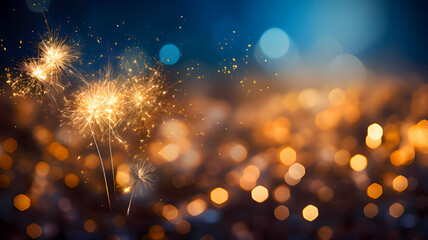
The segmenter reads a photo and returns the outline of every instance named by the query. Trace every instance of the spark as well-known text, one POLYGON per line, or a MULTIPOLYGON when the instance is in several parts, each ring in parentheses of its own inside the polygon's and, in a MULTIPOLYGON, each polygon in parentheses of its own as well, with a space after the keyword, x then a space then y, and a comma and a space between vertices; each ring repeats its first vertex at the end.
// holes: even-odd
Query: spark
MULTIPOLYGON (((112 78, 110 73, 106 73, 103 80, 89 83, 83 88, 72 94, 72 99, 66 99, 65 109, 64 114, 69 120, 70 125, 78 132, 86 136, 89 132, 92 137, 96 147, 101 164, 104 178, 109 205, 110 206, 109 194, 105 171, 99 147, 95 135, 100 136, 102 141, 104 134, 108 133, 108 137, 113 180, 114 178, 114 164, 111 146, 111 134, 116 132, 114 131, 115 126, 123 114, 121 107, 123 106, 124 96, 116 79, 112 78)), ((116 188, 114 183, 114 193, 116 188)))
POLYGON ((123 113, 122 107, 125 99, 118 82, 108 77, 106 79, 89 83, 83 88, 72 94, 71 99, 66 99, 65 110, 64 114, 69 120, 72 127, 78 132, 84 135, 93 132, 102 136, 108 133, 109 130, 115 133, 115 126, 122 119, 123 113))
POLYGON ((45 65, 46 70, 54 74, 63 74, 74 68, 73 63, 78 59, 80 54, 74 46, 67 44, 67 38, 61 38, 56 34, 50 34, 47 38, 42 39, 38 46, 40 53, 40 59, 45 65))
POLYGON ((147 67, 145 67, 146 73, 127 79, 126 86, 128 92, 124 106, 126 114, 123 120, 126 120, 126 124, 124 127, 138 133, 145 132, 147 137, 151 135, 151 131, 155 126, 154 121, 160 112, 167 111, 166 106, 166 99, 169 88, 165 83, 164 76, 160 73, 159 69, 154 69, 147 67))
POLYGON ((14 91, 14 95, 21 96, 25 96, 29 93, 33 93, 35 96, 42 97, 47 95, 54 99, 54 94, 64 89, 66 84, 64 76, 73 74, 74 64, 78 59, 80 54, 77 49, 68 42, 66 38, 62 38, 57 34, 51 34, 49 30, 48 37, 42 38, 37 46, 38 56, 35 58, 28 58, 24 60, 19 64, 18 69, 20 73, 19 76, 8 75, 8 82, 14 91))
POLYGON ((131 194, 128 206, 127 212, 127 216, 129 216, 133 197, 136 189, 141 188, 153 188, 155 181, 154 177, 154 173, 156 169, 148 160, 134 160, 129 164, 130 174, 130 186, 124 189, 126 193, 131 191, 131 194))

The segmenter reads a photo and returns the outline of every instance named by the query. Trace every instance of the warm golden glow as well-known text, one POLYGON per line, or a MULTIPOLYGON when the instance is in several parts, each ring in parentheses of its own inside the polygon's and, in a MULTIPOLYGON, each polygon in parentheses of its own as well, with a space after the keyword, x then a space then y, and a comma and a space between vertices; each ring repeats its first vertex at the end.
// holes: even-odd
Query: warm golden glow
POLYGON ((42 228, 37 224, 35 223, 31 223, 31 224, 27 226, 26 231, 28 236, 34 239, 35 239, 41 236, 42 232, 42 228))
POLYGON ((247 151, 245 147, 240 144, 237 144, 233 146, 230 151, 230 155, 233 160, 237 162, 241 162, 245 160, 247 156, 247 151))
POLYGON ((285 220, 289 215, 289 210, 286 206, 282 205, 279 205, 279 206, 275 208, 274 213, 275 218, 281 221, 285 220))
POLYGON ((391 205, 389 209, 389 212, 392 217, 397 218, 401 216, 404 212, 404 208, 402 204, 398 203, 395 203, 391 205))
POLYGON ((367 158, 364 156, 360 154, 356 154, 358 155, 355 155, 351 158, 350 163, 351 168, 355 171, 360 171, 364 170, 367 166, 367 158))
POLYGON ((18 194, 14 199, 14 205, 18 210, 23 211, 29 208, 31 204, 30 198, 23 194, 18 194))
POLYGON ((254 201, 261 203, 265 201, 268 198, 269 194, 268 189, 263 186, 260 185, 256 187, 251 191, 251 195, 254 201))
POLYGON ((372 140, 377 140, 382 138, 383 134, 383 129, 379 124, 375 123, 369 126, 367 130, 367 136, 372 140))
POLYGON ((226 202, 228 200, 229 196, 228 191, 220 187, 217 188, 211 191, 210 195, 211 201, 212 201, 217 204, 222 204, 226 202))
POLYGON ((91 233, 95 231, 97 227, 97 226, 96 222, 92 219, 89 219, 85 221, 84 224, 84 228, 87 232, 91 233))
POLYGON ((364 214, 367 218, 374 218, 378 213, 378 209, 377 205, 376 205, 372 203, 368 203, 364 208, 363 210, 364 214))
POLYGON ((308 205, 302 210, 302 214, 305 220, 310 221, 311 221, 315 220, 318 216, 319 215, 318 208, 316 206, 312 205, 308 205))
POLYGON ((190 215, 195 216, 202 214, 206 209, 207 207, 207 205, 205 201, 201 199, 195 199, 187 205, 187 210, 190 215))
POLYGON ((287 148, 282 149, 280 153, 280 158, 281 162, 287 166, 289 166, 295 162, 296 161, 296 157, 297 155, 295 150, 290 147, 285 147, 287 148))
POLYGON ((394 178, 392 183, 393 189, 399 192, 403 192, 408 186, 408 182, 407 178, 401 175, 398 176, 394 178))
POLYGON ((367 195, 371 198, 376 199, 380 197, 382 195, 383 191, 382 186, 377 183, 372 183, 367 189, 367 195))
POLYGON ((78 183, 79 185, 79 180, 78 176, 72 173, 71 173, 67 175, 66 175, 64 179, 65 183, 69 188, 73 188, 77 187, 78 183))

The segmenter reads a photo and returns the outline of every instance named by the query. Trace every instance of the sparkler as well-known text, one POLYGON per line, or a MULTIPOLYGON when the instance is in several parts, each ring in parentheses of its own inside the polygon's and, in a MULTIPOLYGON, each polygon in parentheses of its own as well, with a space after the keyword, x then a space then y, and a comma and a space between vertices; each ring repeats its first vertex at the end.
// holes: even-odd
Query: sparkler
POLYGON ((111 148, 111 134, 115 132, 114 129, 116 124, 120 119, 124 112, 120 109, 123 105, 124 97, 116 81, 112 79, 110 73, 107 73, 103 81, 88 83, 86 87, 80 90, 72 96, 71 100, 66 100, 65 116, 70 120, 70 124, 79 132, 85 135, 89 132, 92 137, 98 153, 102 168, 105 183, 109 206, 110 208, 110 200, 107 182, 103 163, 99 147, 98 146, 95 135, 101 135, 101 138, 107 131, 108 133, 109 146, 113 180, 114 178, 114 166, 111 148))
POLYGON ((125 129, 128 128, 135 132, 145 132, 147 137, 150 136, 152 128, 154 127, 154 117, 162 111, 166 111, 165 104, 165 98, 168 91, 168 87, 165 83, 164 78, 158 69, 154 69, 147 67, 144 69, 148 70, 148 74, 133 77, 128 79, 128 80, 125 84, 129 92, 129 93, 126 97, 124 108, 126 112, 126 115, 119 124, 126 119, 126 124, 125 129))
POLYGON ((42 38, 41 42, 38 45, 38 57, 34 58, 29 58, 25 60, 20 64, 19 69, 21 73, 18 77, 14 78, 10 75, 7 82, 11 85, 14 90, 14 95, 24 96, 31 92, 40 97, 46 95, 47 95, 53 98, 54 93, 64 89, 63 76, 69 74, 73 74, 74 64, 79 57, 80 54, 75 47, 69 44, 66 38, 62 38, 57 34, 53 34, 49 31, 47 38, 42 38))
POLYGON ((152 188, 155 182, 154 173, 156 169, 148 160, 144 160, 140 161, 138 160, 134 160, 129 164, 130 174, 130 183, 129 187, 125 188, 123 192, 131 192, 131 194, 127 210, 127 216, 129 216, 132 202, 135 191, 139 188, 152 188))

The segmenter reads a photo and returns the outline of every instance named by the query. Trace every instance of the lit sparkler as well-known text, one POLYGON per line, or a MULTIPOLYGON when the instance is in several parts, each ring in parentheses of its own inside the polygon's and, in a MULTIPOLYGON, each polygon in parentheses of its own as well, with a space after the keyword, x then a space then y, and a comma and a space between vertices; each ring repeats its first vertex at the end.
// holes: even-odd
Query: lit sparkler
POLYGON ((124 127, 136 132, 145 132, 146 136, 150 136, 152 128, 154 127, 154 119, 159 113, 166 110, 165 106, 166 104, 165 99, 168 91, 168 87, 166 84, 163 76, 158 69, 154 69, 147 67, 144 69, 148 71, 145 75, 133 77, 128 80, 126 84, 129 93, 126 98, 124 106, 126 113, 126 117, 122 119, 127 121, 124 127))
POLYGON ((69 44, 66 38, 61 38, 56 34, 51 34, 49 30, 48 37, 42 39, 38 46, 39 57, 35 58, 30 58, 25 60, 20 64, 19 69, 22 73, 17 77, 9 76, 8 82, 14 90, 14 95, 24 96, 31 92, 35 95, 41 97, 47 95, 53 98, 54 93, 64 89, 63 77, 61 76, 72 74, 74 67, 73 65, 79 57, 79 53, 75 47, 69 44))
POLYGON ((102 159, 98 144, 95 135, 101 135, 101 139, 107 132, 108 134, 109 148, 112 168, 113 180, 114 178, 114 166, 111 148, 111 135, 115 133, 115 126, 123 115, 122 107, 124 101, 124 97, 116 81, 110 78, 111 74, 107 74, 105 79, 103 81, 88 83, 86 87, 73 94, 72 100, 66 100, 66 106, 65 115, 69 120, 71 125, 79 132, 85 136, 88 132, 92 137, 95 145, 97 149, 103 172, 106 189, 109 205, 110 207, 109 191, 102 159))
POLYGON ((154 175, 156 168, 147 160, 137 161, 139 160, 134 160, 128 165, 130 170, 130 179, 129 183, 130 183, 128 187, 124 189, 124 192, 131 192, 131 194, 127 210, 127 216, 129 216, 132 200, 134 196, 136 189, 148 188, 152 188, 155 182, 154 175))

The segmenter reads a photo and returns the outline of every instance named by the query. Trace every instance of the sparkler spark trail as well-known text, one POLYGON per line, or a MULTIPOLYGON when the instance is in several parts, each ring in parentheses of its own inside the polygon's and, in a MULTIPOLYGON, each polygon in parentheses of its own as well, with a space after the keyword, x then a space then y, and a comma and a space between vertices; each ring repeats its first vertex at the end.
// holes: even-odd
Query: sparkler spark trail
POLYGON ((146 134, 146 136, 150 136, 152 128, 154 127, 154 119, 160 112, 167 111, 166 106, 166 98, 169 88, 165 83, 164 77, 159 70, 145 67, 146 73, 142 73, 139 75, 128 79, 125 85, 128 90, 128 92, 124 106, 126 114, 122 121, 126 120, 125 129, 130 129, 135 132, 142 132, 146 134))
POLYGON ((155 182, 154 175, 156 168, 147 160, 137 161, 139 160, 134 160, 129 164, 130 174, 130 183, 129 187, 125 188, 125 192, 131 192, 131 194, 127 210, 127 216, 129 216, 133 197, 135 192, 137 188, 152 188, 155 182))
POLYGON ((62 38, 57 34, 51 34, 49 30, 48 36, 42 39, 37 48, 39 55, 35 58, 29 58, 25 60, 20 64, 18 70, 22 73, 17 77, 8 76, 8 82, 14 91, 14 95, 25 96, 32 91, 35 96, 41 97, 47 95, 53 98, 54 93, 64 89, 64 76, 73 74, 74 67, 73 65, 78 58, 80 54, 75 47, 69 44, 66 38, 62 38))
POLYGON ((45 64, 45 69, 53 74, 63 74, 70 71, 74 69, 73 64, 79 57, 80 53, 78 52, 76 48, 68 44, 66 38, 61 38, 56 34, 49 34, 47 38, 43 39, 38 45, 38 48, 40 52, 40 57, 41 61, 45 64))
POLYGON ((108 131, 108 137, 111 163, 113 179, 114 179, 114 165, 111 148, 111 134, 115 135, 115 125, 120 120, 123 115, 121 108, 123 106, 124 98, 120 88, 115 80, 111 78, 108 73, 103 81, 88 83, 86 87, 78 91, 72 96, 71 100, 66 100, 65 116, 69 119, 71 126, 78 132, 85 135, 89 132, 91 135, 97 149, 103 172, 107 195, 110 207, 109 193, 107 181, 100 151, 96 140, 95 135, 101 136, 101 139, 108 131))

